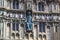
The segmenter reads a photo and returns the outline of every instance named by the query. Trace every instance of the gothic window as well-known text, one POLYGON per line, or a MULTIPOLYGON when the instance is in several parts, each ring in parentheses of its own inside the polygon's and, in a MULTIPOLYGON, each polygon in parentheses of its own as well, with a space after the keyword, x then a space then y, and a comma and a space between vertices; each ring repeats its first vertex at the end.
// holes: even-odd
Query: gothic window
POLYGON ((12 27, 15 32, 15 19, 12 24, 13 26, 12 27))
POLYGON ((18 32, 19 28, 19 21, 16 21, 16 29, 18 32))
POLYGON ((0 0, 0 5, 2 8, 4 4, 4 0, 0 0))
POLYGON ((12 24, 12 28, 15 32, 15 30, 18 31, 19 29, 19 21, 13 20, 12 24))
POLYGON ((40 3, 39 1, 38 6, 38 11, 44 11, 44 3, 40 3))
POLYGON ((19 9, 19 1, 17 0, 13 0, 13 9, 19 9))
POLYGON ((39 25, 39 32, 45 32, 45 23, 40 22, 39 25))

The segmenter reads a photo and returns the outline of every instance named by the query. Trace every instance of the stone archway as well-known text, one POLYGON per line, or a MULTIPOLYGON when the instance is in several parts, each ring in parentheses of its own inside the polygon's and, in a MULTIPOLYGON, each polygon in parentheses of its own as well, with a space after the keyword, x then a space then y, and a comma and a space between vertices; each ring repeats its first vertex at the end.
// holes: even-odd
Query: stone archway
POLYGON ((43 40, 46 40, 46 35, 43 35, 43 40))
POLYGON ((39 35, 39 40, 42 40, 42 35, 39 35))
POLYGON ((30 40, 33 40, 33 34, 30 34, 30 40))

